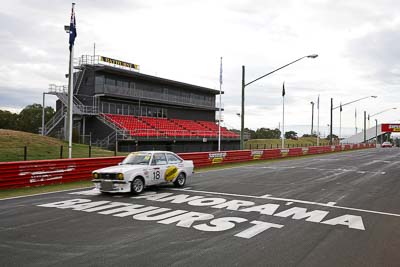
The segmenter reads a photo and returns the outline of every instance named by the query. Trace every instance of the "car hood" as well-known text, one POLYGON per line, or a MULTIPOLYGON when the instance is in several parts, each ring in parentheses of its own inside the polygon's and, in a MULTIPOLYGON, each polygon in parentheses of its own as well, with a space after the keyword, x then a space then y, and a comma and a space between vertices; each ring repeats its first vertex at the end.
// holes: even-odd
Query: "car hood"
POLYGON ((103 173, 124 173, 129 171, 142 169, 147 167, 147 165, 119 165, 117 166, 113 166, 100 169, 94 171, 92 172, 103 173))

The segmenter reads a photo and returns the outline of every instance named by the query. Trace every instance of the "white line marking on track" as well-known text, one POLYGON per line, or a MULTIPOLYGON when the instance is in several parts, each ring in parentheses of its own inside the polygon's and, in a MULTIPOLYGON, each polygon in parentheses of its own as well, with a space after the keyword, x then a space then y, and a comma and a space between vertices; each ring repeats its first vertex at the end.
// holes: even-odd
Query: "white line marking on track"
POLYGON ((259 197, 263 198, 266 198, 271 196, 271 194, 266 194, 259 197))
POLYGON ((19 199, 20 198, 36 196, 44 195, 58 193, 71 191, 91 188, 93 187, 84 187, 80 188, 71 189, 56 191, 43 193, 35 194, 20 196, 15 197, 5 198, 0 199, 0 201, 5 200, 19 199))
POLYGON ((335 202, 328 202, 327 205, 329 206, 333 206, 337 203, 335 202))
POLYGON ((306 204, 314 205, 332 208, 339 209, 355 211, 368 213, 375 214, 391 216, 396 217, 400 217, 400 214, 384 212, 355 208, 340 206, 332 206, 325 203, 321 203, 310 201, 308 201, 293 199, 274 197, 264 197, 248 195, 238 194, 229 193, 215 192, 196 190, 190 190, 174 189, 172 188, 168 190, 179 191, 186 191, 196 193, 210 194, 217 195, 221 195, 239 197, 247 198, 262 199, 268 199, 272 200, 290 202, 306 204))

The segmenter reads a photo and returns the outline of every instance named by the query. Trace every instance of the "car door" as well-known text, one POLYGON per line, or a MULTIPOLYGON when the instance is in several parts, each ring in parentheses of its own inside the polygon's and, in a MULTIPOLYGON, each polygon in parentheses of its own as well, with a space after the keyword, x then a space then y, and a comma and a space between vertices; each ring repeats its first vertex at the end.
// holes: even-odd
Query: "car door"
POLYGON ((151 171, 150 176, 151 182, 148 184, 158 184, 164 182, 165 182, 164 178, 166 170, 168 166, 167 163, 167 159, 165 153, 153 153, 153 158, 151 162, 151 171))

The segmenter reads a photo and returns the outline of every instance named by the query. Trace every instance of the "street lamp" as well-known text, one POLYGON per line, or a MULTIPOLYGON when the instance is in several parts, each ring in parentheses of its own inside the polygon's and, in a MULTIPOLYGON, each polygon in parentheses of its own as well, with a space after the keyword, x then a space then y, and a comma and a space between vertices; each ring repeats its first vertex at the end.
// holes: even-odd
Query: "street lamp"
POLYGON ((241 107, 241 126, 240 145, 240 149, 244 149, 244 118, 245 112, 244 108, 245 96, 245 87, 269 75, 292 64, 305 58, 315 58, 319 56, 316 54, 312 54, 310 55, 304 56, 293 61, 274 70, 251 81, 251 82, 246 83, 245 80, 245 67, 246 66, 242 65, 242 86, 241 107))
POLYGON ((378 122, 376 118, 375 121, 375 140, 376 138, 375 143, 376 146, 374 147, 377 147, 378 141, 377 132, 378 126, 378 122))
MULTIPOLYGON (((330 143, 332 146, 332 137, 333 119, 333 110, 340 108, 340 112, 343 112, 342 111, 342 107, 365 99, 372 97, 370 98, 377 98, 377 96, 367 96, 365 97, 364 97, 348 102, 344 104, 340 104, 339 106, 333 107, 333 98, 331 98, 331 104, 330 121, 330 143)), ((341 131, 341 113, 340 114, 340 133, 341 131)), ((340 139, 340 136, 339 137, 340 139)))
POLYGON ((368 126, 370 123, 370 118, 374 117, 375 116, 388 111, 397 109, 397 107, 392 107, 394 108, 389 108, 376 113, 371 115, 369 113, 368 116, 368 126))

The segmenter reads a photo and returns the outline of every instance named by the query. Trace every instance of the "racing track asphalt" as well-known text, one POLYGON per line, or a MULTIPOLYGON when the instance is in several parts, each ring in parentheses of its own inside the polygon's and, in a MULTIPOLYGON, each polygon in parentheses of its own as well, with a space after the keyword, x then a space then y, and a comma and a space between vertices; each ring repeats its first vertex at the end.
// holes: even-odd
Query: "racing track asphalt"
POLYGON ((186 202, 179 204, 168 201, 162 202, 144 198, 133 198, 130 194, 120 195, 98 194, 90 188, 0 201, 0 266, 7 266, 400 266, 400 149, 372 149, 279 161, 273 161, 221 170, 212 170, 195 174, 183 190, 167 186, 151 188, 143 195, 169 193, 207 198, 211 201, 236 200, 254 202, 254 205, 276 204, 277 210, 268 214, 253 211, 231 210, 203 205, 191 205, 186 202), (197 229, 196 225, 205 224, 213 228, 209 220, 195 222, 187 228, 176 222, 163 223, 159 221, 148 221, 130 216, 122 217, 66 208, 47 207, 42 205, 79 198, 88 201, 107 201, 168 208, 174 211, 180 210, 210 214, 215 218, 240 217, 242 222, 232 223, 233 228, 216 231, 197 229), (275 226, 249 235, 247 230, 257 225, 253 222, 269 223, 275 226), (284 213, 293 209, 306 209, 310 217, 284 213), (343 220, 348 215, 354 219, 343 220))

